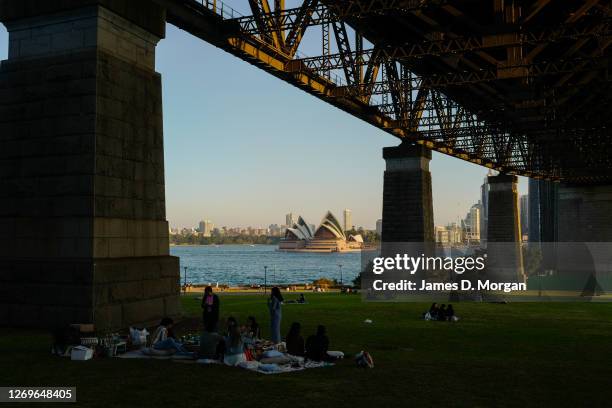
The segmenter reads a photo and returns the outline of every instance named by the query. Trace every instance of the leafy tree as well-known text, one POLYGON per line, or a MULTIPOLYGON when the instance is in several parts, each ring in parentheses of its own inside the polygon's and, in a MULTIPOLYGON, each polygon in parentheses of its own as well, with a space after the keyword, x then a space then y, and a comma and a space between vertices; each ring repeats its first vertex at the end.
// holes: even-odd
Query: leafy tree
POLYGON ((528 245, 523 248, 523 259, 525 274, 528 276, 535 276, 541 271, 542 267, 542 259, 543 259, 541 250, 538 246, 532 245, 528 245))
POLYGON ((328 287, 337 285, 337 280, 333 279, 334 280, 327 278, 323 277, 325 278, 320 278, 313 281, 313 285, 321 287, 328 287))

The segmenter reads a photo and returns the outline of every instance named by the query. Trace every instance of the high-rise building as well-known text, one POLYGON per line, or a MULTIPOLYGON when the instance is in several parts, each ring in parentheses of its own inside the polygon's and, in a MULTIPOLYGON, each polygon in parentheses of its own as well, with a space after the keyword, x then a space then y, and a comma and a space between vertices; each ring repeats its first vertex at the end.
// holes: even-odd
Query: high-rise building
POLYGON ((481 199, 480 228, 480 239, 482 243, 486 243, 487 236, 488 220, 488 203, 489 193, 490 187, 488 181, 488 176, 494 175, 493 174, 492 170, 489 169, 487 176, 484 178, 484 182, 481 186, 481 199))
POLYGON ((529 179, 528 186, 528 223, 527 227, 528 231, 528 241, 532 243, 541 241, 540 228, 540 191, 541 181, 536 179, 529 179))
POLYGON ((344 217, 344 231, 347 231, 353 229, 352 218, 351 210, 349 209, 345 209, 343 213, 344 217))
POLYGON ((437 226, 434 228, 435 240, 436 242, 442 244, 449 244, 450 239, 449 235, 449 231, 444 227, 442 226, 437 226))
POLYGON ((198 230, 200 234, 201 234, 205 237, 210 237, 214 228, 214 224, 209 220, 203 220, 199 222, 199 226, 198 230))
POLYGON ((277 224, 271 224, 268 228, 268 229, 270 236, 281 236, 281 231, 282 231, 281 227, 277 224))
POLYGON ((458 244, 463 242, 463 236, 461 227, 456 223, 452 223, 448 224, 446 228, 448 230, 449 238, 449 243, 452 244, 458 244))
POLYGON ((528 235, 529 231, 529 199, 528 195, 521 195, 519 201, 521 235, 528 235))
POLYGON ((380 237, 382 234, 382 219, 378 219, 376 222, 376 232, 380 237))
POLYGON ((294 218, 293 213, 290 213, 286 214, 286 220, 285 225, 289 228, 293 227, 293 226, 296 222, 294 218))
POLYGON ((463 240, 462 227, 456 223, 451 223, 446 226, 436 226, 434 229, 435 241, 442 244, 447 245, 461 244, 463 240))
POLYGON ((471 242, 476 242, 480 241, 481 237, 481 215, 480 217, 482 204, 478 203, 473 205, 467 215, 463 224, 465 235, 465 239, 468 243, 471 242))

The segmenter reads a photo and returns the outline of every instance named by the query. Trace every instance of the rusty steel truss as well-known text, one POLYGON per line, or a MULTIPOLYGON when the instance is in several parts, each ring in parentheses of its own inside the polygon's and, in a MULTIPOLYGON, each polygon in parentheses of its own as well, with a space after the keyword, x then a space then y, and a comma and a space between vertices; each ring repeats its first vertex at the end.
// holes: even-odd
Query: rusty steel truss
POLYGON ((248 0, 250 15, 242 16, 220 2, 212 0, 155 0, 167 7, 168 21, 221 48, 401 139, 424 145, 437 151, 510 174, 580 183, 612 183, 612 114, 609 70, 612 14, 612 0, 376 0, 304 0, 300 7, 286 8, 284 0, 248 0), (321 55, 305 56, 299 51, 305 35, 315 29, 321 55))

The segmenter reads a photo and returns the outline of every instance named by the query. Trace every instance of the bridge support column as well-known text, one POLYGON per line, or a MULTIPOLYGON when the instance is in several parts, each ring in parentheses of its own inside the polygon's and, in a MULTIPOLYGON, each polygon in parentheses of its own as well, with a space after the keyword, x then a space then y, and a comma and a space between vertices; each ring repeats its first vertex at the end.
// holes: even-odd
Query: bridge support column
POLYGON ((382 241, 391 243, 414 242, 434 242, 434 236, 432 188, 431 174, 429 170, 429 163, 431 159, 431 151, 420 145, 414 145, 403 143, 398 146, 383 148, 383 157, 386 162, 386 169, 384 175, 383 208, 382 241))
POLYGON ((592 186, 581 186, 561 184, 558 187, 558 206, 557 227, 559 242, 612 242, 612 186, 608 185, 592 186))
POLYGON ((9 58, 0 66, 0 325, 39 327, 91 322, 101 330, 154 321, 165 315, 179 314, 179 258, 169 256, 168 233, 165 210, 161 77, 155 70, 155 46, 165 34, 165 12, 152 1, 74 0, 0 0, 0 19, 9 31, 9 58))
POLYGON ((523 282, 525 279, 523 266, 518 196, 518 180, 516 176, 501 174, 496 176, 488 176, 488 182, 490 186, 488 202, 487 261, 487 273, 498 282, 523 282))

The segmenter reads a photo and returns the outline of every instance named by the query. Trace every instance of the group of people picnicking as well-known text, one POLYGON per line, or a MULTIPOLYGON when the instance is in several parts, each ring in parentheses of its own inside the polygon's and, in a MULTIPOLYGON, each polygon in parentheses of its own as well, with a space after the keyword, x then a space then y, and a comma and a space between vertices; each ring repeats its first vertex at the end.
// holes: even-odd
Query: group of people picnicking
MULTIPOLYGON (((219 360, 232 366, 251 359, 255 344, 261 340, 261 329, 254 316, 249 316, 244 325, 240 326, 233 316, 228 317, 225 323, 225 335, 219 333, 220 300, 218 296, 213 293, 212 287, 206 286, 202 300, 202 317, 204 329, 200 339, 200 349, 197 357, 204 359, 219 360)), ((315 361, 329 361, 334 359, 328 355, 329 339, 327 335, 325 326, 319 325, 315 334, 308 337, 305 342, 302 336, 300 323, 293 322, 285 339, 287 353, 292 355, 306 358, 315 361)), ((176 340, 172 330, 174 322, 169 318, 163 318, 155 332, 152 341, 152 347, 156 350, 174 350, 180 354, 196 357, 196 354, 188 351, 183 344, 176 340)), ((279 287, 273 287, 270 296, 267 301, 270 319, 270 339, 272 344, 276 345, 282 342, 281 333, 282 307, 284 300, 279 287)), ((296 303, 306 303, 302 294, 296 303)))
POLYGON ((455 314, 454 308, 451 304, 447 305, 443 304, 439 305, 438 303, 434 302, 431 306, 429 310, 422 315, 424 320, 449 321, 456 321, 459 319, 455 314))

